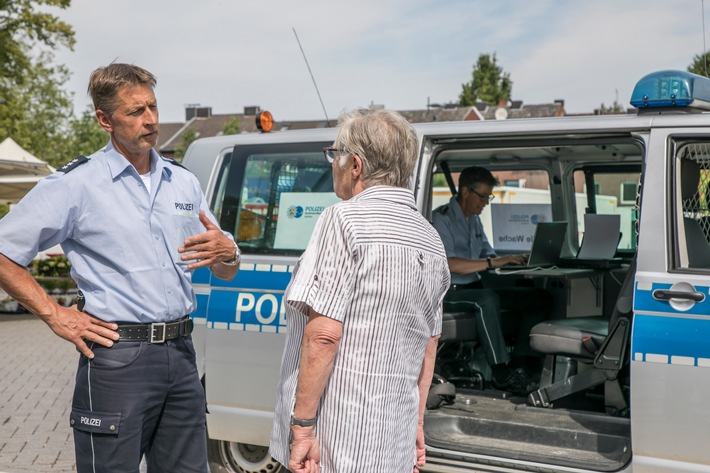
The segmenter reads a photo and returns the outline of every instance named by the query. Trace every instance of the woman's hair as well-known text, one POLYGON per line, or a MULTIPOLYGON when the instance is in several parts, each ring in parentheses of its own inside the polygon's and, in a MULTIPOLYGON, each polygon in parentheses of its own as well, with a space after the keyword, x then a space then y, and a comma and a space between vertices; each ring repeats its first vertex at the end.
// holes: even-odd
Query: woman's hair
POLYGON ((113 114, 117 105, 117 94, 122 88, 142 85, 146 86, 155 87, 157 81, 154 75, 144 69, 134 65, 119 63, 113 63, 106 67, 100 67, 92 72, 89 81, 88 92, 92 99, 95 109, 104 111, 109 116, 113 114))
POLYGON ((362 181, 367 187, 377 185, 387 185, 408 188, 418 156, 418 138, 412 126, 398 113, 387 110, 358 109, 340 115, 338 122, 340 127, 333 147, 345 152, 337 158, 338 166, 344 167, 350 153, 358 155, 363 163, 362 181))

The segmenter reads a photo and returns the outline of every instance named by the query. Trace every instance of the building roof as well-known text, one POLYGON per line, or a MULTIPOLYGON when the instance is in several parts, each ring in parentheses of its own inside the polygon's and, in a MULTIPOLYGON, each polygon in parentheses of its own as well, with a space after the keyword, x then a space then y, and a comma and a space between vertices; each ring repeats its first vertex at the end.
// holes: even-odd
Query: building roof
MULTIPOLYGON (((397 111, 411 123, 420 123, 444 121, 487 120, 538 117, 554 117, 565 116, 564 101, 557 99, 554 103, 544 104, 524 105, 522 101, 514 101, 497 106, 480 102, 473 106, 461 107, 454 103, 438 106, 431 106, 425 109, 397 111)), ((226 123, 235 118, 239 121, 240 133, 257 132, 256 117, 261 110, 258 106, 245 107, 244 114, 211 114, 211 107, 201 107, 191 106, 186 109, 186 123, 162 123, 158 148, 161 154, 172 157, 186 132, 191 131, 199 138, 209 137, 221 135, 226 123)), ((323 128, 336 125, 337 119, 325 120, 315 120, 291 121, 274 122, 273 131, 323 128)), ((383 107, 381 106, 371 105, 371 107, 383 107)))

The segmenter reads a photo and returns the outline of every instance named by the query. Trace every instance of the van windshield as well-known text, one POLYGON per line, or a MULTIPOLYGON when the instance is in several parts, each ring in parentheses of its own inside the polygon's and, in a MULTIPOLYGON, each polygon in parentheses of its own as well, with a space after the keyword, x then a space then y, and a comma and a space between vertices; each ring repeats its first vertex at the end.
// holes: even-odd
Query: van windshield
POLYGON ((225 158, 219 173, 212 208, 223 229, 233 232, 240 247, 247 252, 277 254, 299 253, 305 249, 316 221, 325 208, 339 201, 333 190, 331 165, 325 160, 321 148, 311 145, 312 150, 300 150, 292 145, 290 150, 281 152, 277 149, 262 147, 256 152, 240 149, 238 154, 232 154, 225 158))

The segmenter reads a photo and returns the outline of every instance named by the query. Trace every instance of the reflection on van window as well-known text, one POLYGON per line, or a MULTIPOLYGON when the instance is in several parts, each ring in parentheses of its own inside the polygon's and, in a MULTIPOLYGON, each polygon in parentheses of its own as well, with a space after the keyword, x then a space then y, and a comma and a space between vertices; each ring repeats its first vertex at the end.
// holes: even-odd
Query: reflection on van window
POLYGON ((306 247, 316 221, 324 209, 339 200, 333 193, 331 167, 323 158, 322 151, 312 153, 256 154, 248 156, 243 167, 230 159, 225 161, 218 177, 215 200, 222 203, 214 209, 223 229, 232 230, 241 248, 248 251, 288 254, 292 250, 302 250, 306 247), (240 195, 235 195, 236 189, 241 189, 240 195))
POLYGON ((677 250, 680 254, 680 267, 689 268, 710 268, 710 195, 710 143, 691 143, 679 147, 676 161, 676 165, 680 167, 680 187, 676 192, 681 208, 678 217, 683 219, 675 227, 684 229, 685 239, 676 238, 679 244, 677 250))
MULTIPOLYGON (((553 221, 549 186, 549 174, 543 170, 508 170, 502 171, 490 170, 500 184, 493 191, 493 199, 479 215, 490 243, 497 252, 528 252, 531 247, 536 224, 540 221, 553 221)), ((435 174, 433 177, 432 210, 450 202, 452 195, 443 174, 435 174)), ((454 182, 458 186, 459 172, 451 174, 454 182)))

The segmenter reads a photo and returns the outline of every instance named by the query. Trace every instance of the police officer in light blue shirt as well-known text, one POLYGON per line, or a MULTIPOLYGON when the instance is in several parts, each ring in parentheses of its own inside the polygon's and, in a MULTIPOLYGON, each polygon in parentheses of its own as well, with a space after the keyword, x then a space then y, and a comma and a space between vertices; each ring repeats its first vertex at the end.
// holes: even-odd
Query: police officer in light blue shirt
POLYGON ((74 433, 78 472, 137 472, 144 454, 150 472, 207 472, 204 393, 197 372, 191 337, 192 323, 189 315, 196 307, 191 282, 192 270, 208 266, 215 276, 231 281, 236 273, 241 254, 231 235, 219 229, 195 177, 175 162, 161 157, 154 150, 158 137, 158 112, 154 91, 156 80, 151 73, 134 65, 112 64, 92 72, 89 87, 99 123, 110 135, 110 144, 90 156, 77 158, 40 183, 0 222, 0 285, 14 298, 47 323, 55 333, 73 343, 81 353, 70 420, 74 433), (33 280, 26 268, 37 252, 59 243, 72 264, 71 274, 84 298, 83 307, 62 308, 33 280))
POLYGON ((507 255, 497 256, 486 236, 479 216, 483 210, 494 198, 493 190, 498 182, 489 170, 481 167, 473 166, 463 170, 459 176, 458 191, 449 203, 433 210, 433 224, 443 242, 452 279, 452 284, 445 298, 446 302, 466 301, 475 303, 478 307, 476 320, 478 337, 492 371, 494 387, 520 395, 526 395, 530 390, 531 379, 529 368, 537 368, 538 357, 529 346, 529 332, 533 326, 547 317, 551 304, 551 295, 542 289, 523 287, 505 287, 485 288, 479 275, 482 271, 525 262, 525 255, 507 255), (513 361, 508 350, 506 337, 513 345, 513 361))

